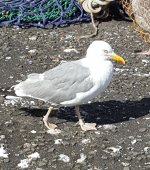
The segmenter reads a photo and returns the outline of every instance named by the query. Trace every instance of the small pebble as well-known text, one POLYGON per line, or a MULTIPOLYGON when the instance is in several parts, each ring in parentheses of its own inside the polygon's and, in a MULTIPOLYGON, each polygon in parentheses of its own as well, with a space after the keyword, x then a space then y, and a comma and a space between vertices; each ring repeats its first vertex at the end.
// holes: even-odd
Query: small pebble
POLYGON ((35 41, 36 39, 37 41, 37 36, 32 36, 28 38, 30 39, 29 40, 35 41))
POLYGON ((150 165, 146 165, 145 168, 145 170, 150 170, 150 165))
POLYGON ((133 158, 129 156, 125 159, 128 161, 131 161, 132 159, 133 158))
POLYGON ((3 103, 4 101, 4 97, 2 96, 0 96, 0 103, 3 103))
POLYGON ((48 165, 47 164, 47 160, 46 162, 42 160, 41 161, 40 160, 38 164, 40 167, 48 165))
POLYGON ((36 49, 32 49, 28 51, 30 54, 34 54, 37 50, 36 49))
POLYGON ((130 170, 130 168, 128 167, 124 167, 123 170, 130 170))
POLYGON ((48 149, 48 152, 51 153, 55 151, 55 148, 52 148, 48 149))
POLYGON ((138 156, 137 159, 138 161, 142 161, 140 160, 144 159, 140 156, 138 156))
POLYGON ((11 160, 7 159, 2 160, 6 163, 11 162, 9 161, 11 160))
POLYGON ((11 59, 11 57, 7 57, 4 59, 9 60, 11 59))
POLYGON ((140 127, 139 132, 145 132, 146 130, 146 128, 141 128, 140 127))
POLYGON ((101 147, 102 149, 106 149, 106 145, 102 144, 101 147))
POLYGON ((107 156, 102 155, 102 159, 105 160, 109 159, 108 158, 107 156))

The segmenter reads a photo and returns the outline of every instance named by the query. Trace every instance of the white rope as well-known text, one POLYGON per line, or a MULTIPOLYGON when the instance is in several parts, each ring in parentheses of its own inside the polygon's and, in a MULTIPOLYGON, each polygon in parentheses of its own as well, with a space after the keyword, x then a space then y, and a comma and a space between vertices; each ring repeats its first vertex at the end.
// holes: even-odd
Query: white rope
POLYGON ((95 14, 100 12, 104 7, 105 6, 106 6, 111 2, 115 0, 79 0, 79 1, 82 5, 83 9, 88 13, 91 13, 95 14))
POLYGON ((113 0, 78 0, 82 5, 83 9, 88 13, 90 14, 92 23, 94 30, 94 32, 90 35, 80 37, 80 39, 83 38, 89 38, 94 36, 97 35, 98 31, 98 27, 96 25, 94 21, 94 15, 96 15, 97 16, 98 14, 98 18, 104 18, 108 17, 109 13, 109 11, 107 7, 108 6, 110 2, 115 1, 113 0))

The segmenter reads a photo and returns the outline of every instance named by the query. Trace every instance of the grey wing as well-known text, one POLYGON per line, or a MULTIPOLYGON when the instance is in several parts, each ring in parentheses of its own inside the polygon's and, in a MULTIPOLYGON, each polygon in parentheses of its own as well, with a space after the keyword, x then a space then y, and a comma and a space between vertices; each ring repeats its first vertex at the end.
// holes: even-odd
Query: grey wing
POLYGON ((58 104, 62 102, 71 100, 75 98, 76 94, 81 92, 85 92, 92 88, 93 87, 93 83, 90 77, 90 72, 88 68, 84 67, 80 64, 80 60, 76 61, 68 62, 66 62, 52 69, 47 71, 42 74, 33 74, 29 75, 27 80, 23 82, 20 83, 21 87, 22 90, 25 95, 28 96, 46 101, 51 103, 58 104))

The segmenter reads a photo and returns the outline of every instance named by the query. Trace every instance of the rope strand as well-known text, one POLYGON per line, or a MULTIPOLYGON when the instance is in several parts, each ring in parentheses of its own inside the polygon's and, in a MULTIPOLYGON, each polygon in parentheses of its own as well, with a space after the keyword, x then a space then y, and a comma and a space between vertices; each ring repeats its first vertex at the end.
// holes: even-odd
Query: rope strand
POLYGON ((79 1, 81 4, 83 8, 86 12, 90 14, 91 18, 92 24, 94 31, 92 34, 80 37, 80 39, 83 38, 90 38, 97 35, 98 31, 98 28, 95 23, 94 18, 97 14, 98 16, 98 17, 103 19, 108 17, 109 15, 109 11, 107 7, 110 3, 111 2, 115 1, 113 0, 79 0, 79 1))

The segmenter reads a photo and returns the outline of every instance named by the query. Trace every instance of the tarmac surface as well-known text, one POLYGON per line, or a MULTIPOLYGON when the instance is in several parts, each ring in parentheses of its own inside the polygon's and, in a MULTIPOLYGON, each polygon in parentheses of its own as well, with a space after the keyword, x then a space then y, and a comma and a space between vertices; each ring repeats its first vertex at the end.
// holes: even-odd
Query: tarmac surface
POLYGON ((0 97, 0 170, 16 170, 20 169, 37 170, 138 170, 150 170, 150 74, 150 57, 138 55, 134 51, 148 49, 148 45, 137 35, 132 26, 131 22, 112 20, 100 23, 98 36, 92 38, 79 40, 80 36, 91 33, 92 29, 90 23, 77 24, 68 26, 63 28, 46 29, 36 28, 19 28, 15 26, 9 27, 1 27, 0 30, 0 88, 4 90, 21 81, 30 73, 40 73, 53 67, 64 61, 75 60, 80 58, 84 55, 89 44, 95 40, 104 40, 110 43, 113 47, 116 53, 122 56, 127 60, 124 66, 114 63, 115 67, 115 74, 109 87, 104 94, 97 98, 90 104, 85 105, 81 107, 81 112, 86 122, 96 122, 98 131, 83 132, 77 124, 77 117, 73 108, 62 108, 59 110, 55 110, 50 118, 52 122, 56 123, 61 131, 55 134, 51 131, 48 131, 43 124, 42 117, 47 111, 48 104, 32 99, 14 100, 10 100, 10 93, 5 100, 1 89, 0 97))

